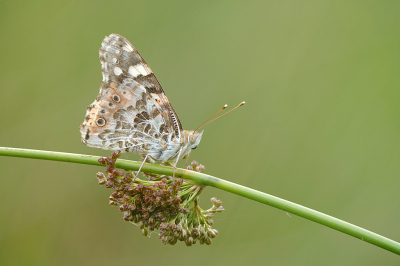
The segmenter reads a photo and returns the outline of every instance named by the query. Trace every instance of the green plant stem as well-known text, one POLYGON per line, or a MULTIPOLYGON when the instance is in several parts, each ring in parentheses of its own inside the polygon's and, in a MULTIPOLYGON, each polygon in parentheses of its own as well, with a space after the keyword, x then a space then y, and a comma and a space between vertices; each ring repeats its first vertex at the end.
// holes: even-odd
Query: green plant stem
MULTIPOLYGON (((271 195, 205 174, 188 170, 177 168, 174 176, 189 180, 199 185, 204 186, 212 186, 268 205, 321 224, 387 250, 400 255, 400 243, 397 242, 357 226, 325 214, 271 195)), ((0 155, 7 156, 59 161, 105 166, 98 163, 99 156, 84 155, 58 152, 34 150, 0 147, 0 155)), ((170 167, 147 163, 143 166, 142 171, 158 174, 162 174, 171 176, 174 170, 170 167)), ((118 159, 116 163, 117 168, 132 170, 138 170, 142 162, 140 162, 118 159)))

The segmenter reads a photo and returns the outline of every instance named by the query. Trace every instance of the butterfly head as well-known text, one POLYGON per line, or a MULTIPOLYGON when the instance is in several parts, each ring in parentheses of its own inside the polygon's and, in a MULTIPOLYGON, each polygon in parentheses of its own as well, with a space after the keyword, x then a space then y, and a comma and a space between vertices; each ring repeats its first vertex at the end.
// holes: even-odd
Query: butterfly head
POLYGON ((185 155, 189 153, 190 153, 191 150, 196 149, 200 142, 204 131, 200 132, 200 133, 196 131, 191 131, 183 130, 183 134, 184 138, 182 139, 183 153, 185 155))
POLYGON ((202 137, 203 131, 200 133, 199 133, 195 131, 190 131, 188 137, 189 148, 192 149, 196 149, 200 142, 202 137))

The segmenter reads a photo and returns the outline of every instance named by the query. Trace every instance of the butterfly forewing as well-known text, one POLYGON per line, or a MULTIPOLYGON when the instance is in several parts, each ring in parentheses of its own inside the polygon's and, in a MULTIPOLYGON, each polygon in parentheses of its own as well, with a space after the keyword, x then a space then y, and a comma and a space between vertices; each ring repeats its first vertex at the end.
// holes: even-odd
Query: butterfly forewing
POLYGON ((179 137, 182 126, 174 110, 157 79, 149 66, 130 42, 122 36, 116 34, 112 34, 103 40, 99 53, 102 66, 103 82, 116 81, 114 82, 121 83, 127 79, 133 79, 144 86, 148 92, 157 95, 158 104, 161 112, 163 113, 167 123, 173 127, 177 137, 179 137))
MULTIPOLYGON (((139 76, 144 77, 153 73, 144 60, 133 46, 122 36, 116 34, 112 34, 103 40, 102 45, 99 51, 101 64, 102 64, 103 82, 108 82, 109 79, 120 82, 127 77, 131 77, 140 80, 139 76)), ((156 79, 150 86, 155 89, 161 87, 156 79)))
POLYGON ((103 80, 98 97, 88 108, 84 123, 80 125, 80 129, 83 143, 89 146, 112 150, 119 150, 149 155, 156 161, 167 148, 167 144, 173 139, 180 139, 181 127, 179 120, 152 71, 134 47, 123 36, 112 34, 104 39, 100 52, 100 59, 102 66, 103 80))

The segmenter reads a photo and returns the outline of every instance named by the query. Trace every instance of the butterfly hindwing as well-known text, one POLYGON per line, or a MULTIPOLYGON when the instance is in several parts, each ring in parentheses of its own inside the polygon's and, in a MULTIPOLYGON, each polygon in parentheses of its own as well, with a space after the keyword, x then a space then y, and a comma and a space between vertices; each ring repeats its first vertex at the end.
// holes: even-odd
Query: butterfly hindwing
POLYGON ((112 150, 120 150, 124 152, 133 152, 141 154, 148 154, 155 159, 162 153, 166 144, 171 138, 172 129, 168 128, 165 121, 158 108, 156 107, 157 103, 147 90, 140 84, 133 80, 129 80, 119 85, 114 82, 107 84, 102 84, 99 95, 96 99, 87 109, 87 114, 84 122, 80 127, 82 138, 82 142, 88 146, 112 150))

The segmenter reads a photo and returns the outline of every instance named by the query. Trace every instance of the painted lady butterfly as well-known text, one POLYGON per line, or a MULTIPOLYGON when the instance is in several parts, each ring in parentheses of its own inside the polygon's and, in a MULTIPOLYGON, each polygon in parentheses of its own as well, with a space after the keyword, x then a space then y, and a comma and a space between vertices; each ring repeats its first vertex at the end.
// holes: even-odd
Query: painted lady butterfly
POLYGON ((103 40, 102 45, 99 51, 102 67, 103 83, 100 88, 100 92, 95 101, 87 107, 87 111, 84 122, 80 126, 81 138, 83 143, 88 146, 110 150, 120 150, 124 152, 132 152, 140 154, 144 159, 143 164, 146 160, 151 162, 160 161, 165 163, 173 160, 177 161, 186 156, 199 145, 203 132, 183 130, 180 121, 157 79, 148 65, 129 41, 118 34, 112 34, 103 40))
POLYGON ((88 146, 110 150, 118 150, 137 153, 152 162, 157 161, 165 162, 180 159, 187 155, 199 145, 203 132, 183 130, 180 121, 153 72, 138 52, 128 40, 117 34, 112 34, 103 40, 102 45, 99 51, 102 67, 103 83, 100 88, 100 92, 95 101, 87 107, 87 111, 84 122, 80 126, 81 138, 83 143, 88 146))

